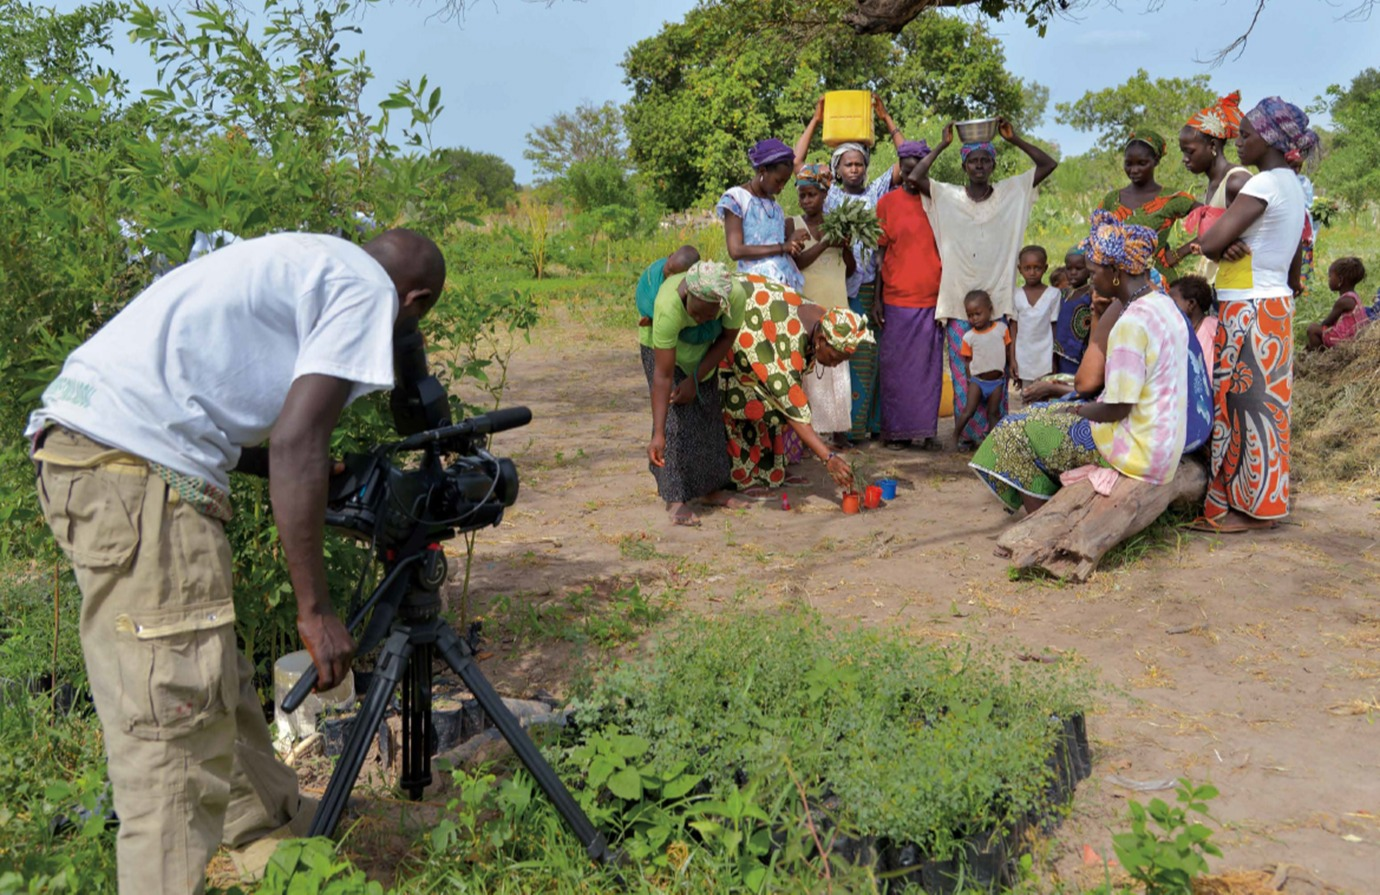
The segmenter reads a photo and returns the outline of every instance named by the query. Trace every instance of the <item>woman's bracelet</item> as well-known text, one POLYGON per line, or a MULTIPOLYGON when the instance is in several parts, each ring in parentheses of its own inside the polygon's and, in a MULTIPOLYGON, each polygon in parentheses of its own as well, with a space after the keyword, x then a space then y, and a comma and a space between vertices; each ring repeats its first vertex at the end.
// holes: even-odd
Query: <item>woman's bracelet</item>
POLYGON ((831 450, 822 462, 827 466, 834 458, 838 456, 837 452, 832 452, 831 450))

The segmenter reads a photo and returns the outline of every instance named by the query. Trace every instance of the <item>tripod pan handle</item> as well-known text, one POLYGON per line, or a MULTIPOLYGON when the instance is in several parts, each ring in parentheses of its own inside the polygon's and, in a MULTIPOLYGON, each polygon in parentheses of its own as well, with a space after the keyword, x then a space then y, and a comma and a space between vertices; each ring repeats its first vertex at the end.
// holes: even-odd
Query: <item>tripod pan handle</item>
POLYGON ((316 667, 313 663, 302 675, 297 683, 284 698, 281 705, 282 710, 287 713, 295 711, 312 691, 318 680, 318 675, 316 667))

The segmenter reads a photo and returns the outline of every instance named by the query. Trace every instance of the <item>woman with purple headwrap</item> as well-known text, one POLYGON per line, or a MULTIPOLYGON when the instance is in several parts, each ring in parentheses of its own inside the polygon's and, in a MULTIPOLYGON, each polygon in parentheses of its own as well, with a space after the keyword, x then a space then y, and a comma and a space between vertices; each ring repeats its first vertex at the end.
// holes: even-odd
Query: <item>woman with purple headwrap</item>
MULTIPOLYGON (((875 259, 878 271, 876 315, 881 326, 878 355, 882 436, 889 448, 902 449, 917 440, 931 442, 936 437, 943 378, 943 332, 934 324, 942 267, 931 223, 916 185, 903 179, 904 188, 887 193, 878 204, 877 212, 882 231, 875 259)), ((902 175, 907 175, 930 151, 924 140, 904 143, 898 150, 902 175)))
POLYGON ((790 239, 787 234, 785 213, 775 198, 790 180, 795 168, 793 150, 782 141, 773 138, 759 141, 748 152, 748 160, 755 173, 746 184, 729 188, 716 204, 715 211, 724 223, 728 255, 737 262, 738 272, 754 273, 783 284, 798 292, 803 289, 804 279, 794 260, 803 248, 804 233, 790 239))
MULTIPOLYGON (((902 176, 899 162, 869 183, 866 179, 871 159, 870 149, 862 144, 849 142, 836 146, 833 150, 829 166, 833 176, 833 182, 825 198, 824 213, 828 214, 846 202, 861 202, 874 211, 881 197, 901 183, 902 176)), ((849 369, 852 391, 852 424, 849 436, 856 443, 881 432, 876 345, 866 343, 850 359, 849 369)), ((858 265, 847 281, 849 306, 854 312, 868 316, 870 324, 876 326, 875 280, 876 267, 872 251, 858 242, 852 247, 858 265)), ((823 120, 823 98, 817 102, 815 113, 795 144, 795 160, 797 168, 803 163, 816 130, 823 120)), ((886 110, 880 98, 874 96, 874 111, 885 127, 898 151, 905 142, 904 135, 886 110)))
MULTIPOLYGON (((936 158, 952 143, 954 123, 944 126, 942 141, 907 177, 929 201, 925 206, 933 225, 943 268, 935 320, 944 327, 946 351, 955 394, 967 393, 966 369, 960 354, 964 334, 970 329, 963 303, 968 292, 978 288, 990 294, 996 318, 1004 317, 1014 338, 1014 271, 1037 188, 1055 169, 1059 163, 1039 148, 1019 137, 1010 123, 999 118, 998 131, 1003 139, 1022 150, 1036 165, 1022 174, 992 184, 991 177, 995 168, 995 148, 992 143, 972 143, 962 145, 963 170, 969 182, 964 187, 929 180, 928 173, 936 158)), ((977 444, 991 426, 984 409, 980 409, 960 434, 960 443, 977 444)), ((955 422, 962 410, 955 401, 955 422)))
POLYGON ((1277 97, 1269 97, 1247 113, 1240 123, 1236 143, 1240 162, 1258 170, 1212 227, 1199 237, 1200 250, 1208 258, 1221 261, 1215 278, 1220 306, 1213 381, 1217 399, 1212 441, 1212 468, 1205 510, 1197 526, 1222 533, 1272 528, 1289 512, 1289 461, 1294 299, 1301 290, 1299 272, 1308 211, 1304 193, 1289 163, 1289 153, 1310 154, 1319 141, 1302 109, 1277 97), (1242 257, 1228 250, 1239 239, 1251 250, 1242 257))

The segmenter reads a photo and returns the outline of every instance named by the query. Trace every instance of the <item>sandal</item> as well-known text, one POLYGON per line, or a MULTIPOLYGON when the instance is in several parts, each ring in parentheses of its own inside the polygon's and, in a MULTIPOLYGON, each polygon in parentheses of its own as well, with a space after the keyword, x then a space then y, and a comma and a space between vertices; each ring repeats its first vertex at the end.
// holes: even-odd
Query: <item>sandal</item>
POLYGON ((1184 526, 1187 530, 1219 534, 1236 534, 1254 531, 1268 531, 1277 528, 1278 524, 1275 520, 1254 520, 1249 523, 1244 522, 1222 523, 1204 516, 1201 516, 1184 526))

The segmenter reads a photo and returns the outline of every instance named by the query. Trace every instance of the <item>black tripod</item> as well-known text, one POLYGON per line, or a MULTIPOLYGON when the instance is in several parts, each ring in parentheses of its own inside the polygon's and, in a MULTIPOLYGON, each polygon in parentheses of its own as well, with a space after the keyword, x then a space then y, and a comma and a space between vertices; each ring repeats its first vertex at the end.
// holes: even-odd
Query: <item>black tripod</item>
MULTIPOLYGON (((385 564, 385 578, 347 623, 354 630, 372 606, 374 614, 360 640, 360 653, 370 650, 386 635, 373 676, 338 763, 310 827, 310 836, 332 836, 363 764, 368 745, 382 721, 394 691, 401 685, 402 755, 400 786, 415 801, 431 781, 431 752, 436 737, 431 718, 432 657, 437 654, 457 673, 593 860, 613 865, 621 863, 622 853, 611 849, 602 833, 598 832, 477 666, 473 647, 438 618, 441 605, 438 590, 447 575, 444 554, 434 543, 385 564)), ((283 710, 294 711, 314 686, 317 674, 312 666, 283 701, 283 710)))

